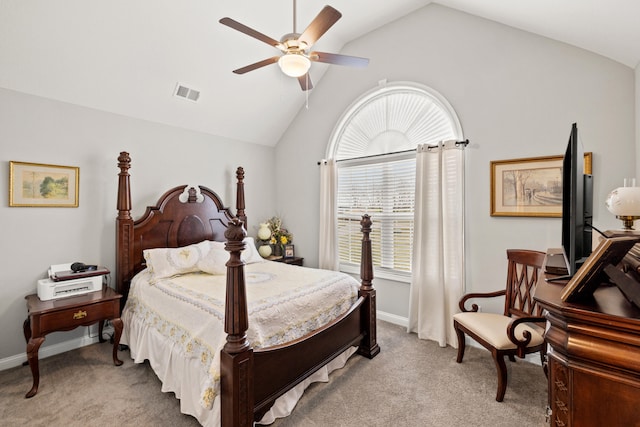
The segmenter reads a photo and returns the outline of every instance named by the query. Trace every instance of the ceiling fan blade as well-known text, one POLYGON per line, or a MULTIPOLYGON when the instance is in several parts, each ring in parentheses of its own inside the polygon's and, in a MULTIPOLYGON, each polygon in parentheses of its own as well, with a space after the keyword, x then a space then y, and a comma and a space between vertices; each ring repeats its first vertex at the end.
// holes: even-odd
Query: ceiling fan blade
POLYGON ((342 14, 331 6, 325 6, 304 31, 300 36, 298 40, 305 42, 310 47, 332 26, 342 17, 342 14))
POLYGON ((321 52, 314 51, 309 54, 309 59, 312 61, 332 64, 339 65, 357 67, 366 67, 369 62, 369 58, 363 58, 359 57, 336 54, 321 52))
POLYGON ((305 74, 305 75, 298 77, 298 80, 302 90, 304 91, 311 90, 313 87, 313 83, 312 85, 311 79, 308 73, 305 74))
POLYGON ((275 56, 270 58, 257 62, 235 70, 233 70, 233 73, 238 74, 243 74, 265 66, 272 64, 277 62, 280 57, 279 56, 275 56))
POLYGON ((220 23, 243 33, 272 46, 277 47, 280 45, 280 42, 253 29, 230 18, 226 17, 219 20, 220 23))

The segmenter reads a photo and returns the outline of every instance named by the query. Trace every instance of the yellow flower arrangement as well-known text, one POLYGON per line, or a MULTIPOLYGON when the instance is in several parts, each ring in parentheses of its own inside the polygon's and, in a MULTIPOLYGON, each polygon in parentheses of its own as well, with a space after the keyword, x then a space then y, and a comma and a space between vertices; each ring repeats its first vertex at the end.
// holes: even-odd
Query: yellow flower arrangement
POLYGON ((285 245, 291 243, 293 236, 283 225, 281 218, 274 216, 266 222, 271 232, 271 237, 269 243, 273 245, 285 245))

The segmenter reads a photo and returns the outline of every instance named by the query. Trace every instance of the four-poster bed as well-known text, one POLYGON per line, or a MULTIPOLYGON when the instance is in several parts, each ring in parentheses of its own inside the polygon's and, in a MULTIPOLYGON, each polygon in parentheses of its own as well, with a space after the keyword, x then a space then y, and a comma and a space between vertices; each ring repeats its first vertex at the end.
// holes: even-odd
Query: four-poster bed
MULTIPOLYGON (((339 358, 346 358, 352 348, 361 355, 372 359, 380 350, 376 336, 376 294, 372 284, 373 274, 370 239, 371 219, 365 215, 361 221, 363 236, 362 245, 361 284, 354 287, 353 298, 341 312, 332 307, 333 317, 317 315, 329 321, 292 340, 257 348, 250 339, 254 325, 251 321, 256 306, 246 296, 254 292, 255 277, 281 277, 280 268, 297 269, 332 284, 344 280, 333 277, 338 274, 353 279, 341 273, 309 269, 266 261, 250 264, 244 262, 253 240, 247 241, 244 190, 244 170, 239 167, 236 173, 237 181, 236 214, 225 208, 217 194, 205 187, 180 186, 165 192, 154 207, 148 207, 140 219, 134 220, 131 215, 130 168, 131 159, 128 153, 122 151, 118 157, 119 175, 117 207, 116 290, 123 295, 125 333, 134 358, 134 351, 139 352, 138 358, 144 358, 144 350, 134 349, 130 342, 148 338, 136 336, 137 330, 152 329, 157 326, 134 324, 136 308, 143 307, 144 315, 137 318, 154 318, 156 323, 169 325, 172 337, 178 327, 167 320, 184 300, 188 300, 192 311, 207 303, 189 301, 196 288, 187 288, 173 279, 140 285, 140 277, 154 275, 150 263, 152 251, 191 246, 213 253, 219 242, 226 242, 224 249, 229 253, 226 262, 226 275, 221 275, 223 299, 224 345, 213 357, 216 362, 219 354, 219 371, 214 376, 219 379, 219 398, 213 405, 219 405, 220 419, 212 421, 206 414, 200 417, 191 410, 182 411, 196 416, 203 425, 203 420, 224 426, 251 426, 270 410, 275 401, 294 387, 301 387, 318 371, 339 358), (141 296, 144 291, 159 294, 162 287, 170 290, 172 299, 167 313, 152 313, 141 296), (247 282, 245 269, 250 276, 247 282)), ((175 350, 178 346, 172 343, 165 348, 173 349, 171 358, 158 362, 164 355, 150 357, 151 365, 158 375, 157 363, 166 371, 192 362, 176 361, 181 351, 175 350)), ((174 391, 182 400, 185 390, 175 390, 170 383, 163 391, 174 391)), ((303 288, 304 293, 310 293, 315 285, 303 288)), ((287 300, 292 293, 301 291, 286 290, 287 300)), ((271 284, 269 289, 277 289, 278 284, 271 284)), ((288 308, 282 305, 282 311, 288 313, 288 308)), ((190 311, 179 316, 192 316, 190 311)), ((204 350, 201 358, 206 359, 204 350)))

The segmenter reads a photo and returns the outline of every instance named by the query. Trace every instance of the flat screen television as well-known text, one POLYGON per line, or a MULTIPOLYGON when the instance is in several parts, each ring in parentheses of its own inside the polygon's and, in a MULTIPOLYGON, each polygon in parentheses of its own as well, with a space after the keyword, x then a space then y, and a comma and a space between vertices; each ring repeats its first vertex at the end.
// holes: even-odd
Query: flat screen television
POLYGON ((562 243, 569 277, 573 276, 591 253, 592 249, 593 188, 592 175, 584 173, 584 152, 581 142, 579 141, 577 124, 573 123, 563 162, 562 177, 563 192, 562 203, 562 243))

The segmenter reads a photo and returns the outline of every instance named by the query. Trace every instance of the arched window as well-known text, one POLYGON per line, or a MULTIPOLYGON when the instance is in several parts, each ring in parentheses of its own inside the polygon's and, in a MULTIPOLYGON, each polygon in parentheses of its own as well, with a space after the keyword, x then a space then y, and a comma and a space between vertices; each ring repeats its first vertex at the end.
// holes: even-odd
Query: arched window
POLYGON ((371 235, 374 265, 376 276, 408 281, 411 270, 416 169, 415 150, 418 144, 437 144, 441 141, 462 139, 462 130, 456 113, 443 96, 428 87, 414 83, 401 82, 384 84, 365 94, 350 106, 342 116, 333 132, 327 151, 327 158, 337 160, 337 238, 341 271, 354 272, 360 262, 360 242, 359 221, 363 213, 369 213, 374 219, 374 228, 371 235))

